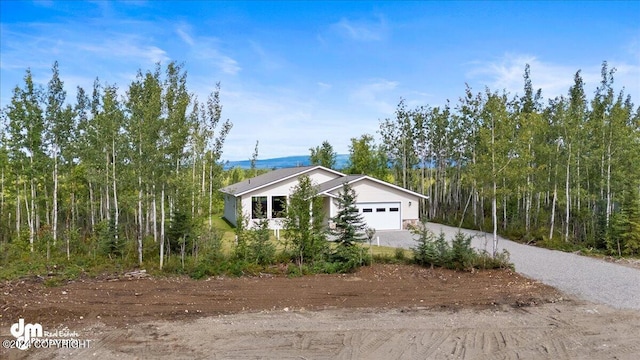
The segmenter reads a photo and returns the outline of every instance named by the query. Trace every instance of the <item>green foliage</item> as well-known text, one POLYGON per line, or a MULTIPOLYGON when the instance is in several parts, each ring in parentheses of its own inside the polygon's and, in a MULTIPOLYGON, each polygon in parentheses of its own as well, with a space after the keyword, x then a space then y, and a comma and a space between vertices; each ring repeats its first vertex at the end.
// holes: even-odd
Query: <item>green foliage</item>
POLYGON ((166 234, 167 241, 170 246, 171 251, 176 252, 180 252, 188 248, 192 245, 193 235, 193 224, 187 213, 177 210, 171 220, 170 226, 166 234))
POLYGON ((503 249, 503 251, 498 253, 494 256, 483 250, 471 259, 470 263, 468 268, 489 269, 509 269, 515 272, 515 267, 510 261, 510 256, 507 250, 503 249))
POLYGON ((426 221, 423 221, 421 226, 411 228, 412 233, 418 237, 414 240, 418 243, 413 249, 414 257, 414 261, 418 264, 424 266, 428 265, 433 266, 438 263, 438 253, 435 244, 435 234, 426 227, 426 221))
POLYGON ((335 201, 337 206, 337 214, 331 219, 335 227, 329 231, 335 237, 335 241, 338 245, 338 248, 345 247, 350 247, 358 243, 364 242, 367 238, 365 232, 366 225, 356 205, 356 193, 347 182, 345 182, 335 201))
POLYGON ((579 250, 579 246, 571 242, 566 242, 560 237, 555 237, 551 239, 545 235, 542 241, 538 242, 539 246, 550 249, 563 251, 572 252, 579 250))
POLYGON ((238 259, 246 261, 249 256, 249 249, 250 233, 248 228, 248 224, 249 220, 243 211, 241 204, 238 205, 236 214, 237 224, 235 231, 235 236, 234 257, 238 259))
POLYGON ((349 148, 349 162, 345 171, 350 174, 362 174, 371 176, 380 179, 386 179, 388 174, 387 157, 382 149, 375 145, 373 136, 366 134, 358 138, 352 138, 349 148))
POLYGON ((465 236, 462 232, 458 231, 452 241, 451 252, 451 266, 456 269, 464 269, 472 267, 473 263, 477 254, 471 246, 471 241, 474 236, 465 236))
POLYGON ((275 246, 270 238, 270 231, 268 227, 269 223, 266 218, 262 218, 257 222, 257 226, 250 230, 250 240, 248 245, 249 261, 261 265, 265 265, 272 264, 275 259, 275 246))
POLYGON ((112 256, 118 257, 122 256, 125 244, 123 240, 118 241, 117 234, 117 230, 115 226, 115 216, 110 216, 112 218, 103 220, 97 224, 96 229, 97 238, 100 245, 101 254, 111 257, 112 256))
POLYGON ((622 216, 620 227, 620 237, 623 244, 625 254, 630 255, 640 255, 640 200, 639 187, 629 184, 627 187, 623 205, 622 216))
POLYGON ((311 181, 309 177, 303 175, 298 178, 298 185, 295 186, 290 195, 284 222, 285 238, 288 242, 291 248, 292 254, 297 263, 301 265, 308 261, 312 262, 323 259, 327 255, 328 247, 324 222, 324 213, 322 199, 317 194, 317 188, 311 181))
POLYGON ((212 228, 211 230, 204 230, 201 236, 201 242, 202 244, 200 253, 202 257, 214 260, 219 260, 224 257, 222 251, 223 240, 224 232, 216 228, 212 228))
POLYGON ((331 169, 335 167, 337 155, 332 146, 328 141, 323 141, 322 145, 314 148, 310 148, 310 160, 311 164, 324 166, 331 169))
POLYGON ((366 250, 360 246, 338 246, 330 258, 332 263, 334 263, 338 272, 350 272, 361 266, 366 265, 371 263, 371 259, 369 254, 367 254, 366 250))
POLYGON ((401 263, 405 263, 407 260, 407 258, 405 250, 400 248, 396 248, 394 251, 394 255, 393 258, 395 261, 396 262, 401 263))
POLYGON ((484 251, 478 252, 472 248, 471 244, 472 236, 466 236, 462 232, 458 232, 452 240, 451 246, 447 241, 443 232, 437 238, 426 226, 426 221, 422 221, 421 225, 412 229, 417 245, 412 249, 414 256, 414 262, 423 266, 435 266, 458 270, 467 270, 475 268, 487 269, 500 268, 510 268, 509 257, 508 252, 504 251, 493 256, 484 251))

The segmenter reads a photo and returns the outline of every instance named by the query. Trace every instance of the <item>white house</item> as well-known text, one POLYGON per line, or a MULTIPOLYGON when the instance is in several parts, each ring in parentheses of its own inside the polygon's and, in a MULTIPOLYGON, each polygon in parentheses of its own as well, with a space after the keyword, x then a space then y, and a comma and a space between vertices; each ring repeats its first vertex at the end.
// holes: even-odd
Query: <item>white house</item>
POLYGON ((335 216, 338 210, 335 199, 346 181, 356 192, 356 204, 368 227, 378 230, 394 230, 407 229, 409 225, 417 222, 419 218, 419 205, 421 199, 427 199, 426 196, 365 175, 347 175, 331 169, 320 166, 307 166, 280 169, 219 189, 224 195, 224 217, 235 226, 237 222, 237 211, 240 203, 244 213, 250 222, 249 227, 260 215, 260 208, 269 220, 271 229, 280 229, 288 198, 301 175, 306 175, 318 189, 318 195, 323 197, 326 221, 335 216))

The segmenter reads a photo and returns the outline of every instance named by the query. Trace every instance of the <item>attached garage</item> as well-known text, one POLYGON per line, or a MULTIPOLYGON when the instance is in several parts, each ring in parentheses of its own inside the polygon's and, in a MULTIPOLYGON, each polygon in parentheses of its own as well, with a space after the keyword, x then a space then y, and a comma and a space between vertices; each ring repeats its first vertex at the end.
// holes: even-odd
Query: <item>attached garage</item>
POLYGON ((369 203, 355 203, 367 226, 379 230, 400 230, 402 226, 401 215, 401 202, 373 202, 369 203))
POLYGON ((428 197, 365 175, 347 175, 347 176, 329 181, 319 186, 319 194, 326 196, 324 204, 327 222, 331 227, 331 220, 339 211, 336 199, 339 195, 344 183, 348 183, 356 194, 356 206, 367 227, 379 230, 398 230, 407 229, 419 221, 419 210, 420 200, 428 197))

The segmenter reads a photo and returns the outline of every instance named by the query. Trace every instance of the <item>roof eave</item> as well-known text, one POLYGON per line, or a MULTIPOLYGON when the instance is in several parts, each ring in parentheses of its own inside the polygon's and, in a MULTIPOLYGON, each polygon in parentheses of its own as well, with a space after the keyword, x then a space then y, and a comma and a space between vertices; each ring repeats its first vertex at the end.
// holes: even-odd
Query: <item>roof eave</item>
MULTIPOLYGON (((283 181, 293 178, 298 177, 304 174, 319 168, 326 170, 342 177, 346 175, 338 171, 318 165, 313 167, 308 168, 303 171, 297 172, 291 175, 284 177, 278 179, 262 185, 237 193, 228 193, 237 197, 242 196, 249 193, 259 190, 263 188, 277 183, 283 181)), ((224 192, 227 193, 229 192, 224 192)))
MULTIPOLYGON (((347 182, 350 185, 359 181, 363 179, 368 179, 380 184, 388 186, 403 192, 405 192, 424 199, 427 200, 430 198, 428 196, 421 194, 384 181, 376 179, 367 175, 364 175, 357 178, 351 180, 347 182)), ((326 190, 321 193, 329 196, 334 197, 336 196, 329 193, 339 188, 344 185, 342 184, 326 190)))

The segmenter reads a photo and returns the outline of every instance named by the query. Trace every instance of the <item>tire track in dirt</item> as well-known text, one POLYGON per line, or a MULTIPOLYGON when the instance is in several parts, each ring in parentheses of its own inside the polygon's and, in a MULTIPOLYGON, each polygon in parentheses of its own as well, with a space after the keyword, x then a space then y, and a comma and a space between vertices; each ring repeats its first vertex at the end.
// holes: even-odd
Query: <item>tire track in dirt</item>
MULTIPOLYGON (((637 359, 640 354, 640 344, 636 338, 640 330, 640 313, 620 311, 598 305, 565 303, 543 305, 522 311, 508 307, 488 310, 434 311, 423 310, 404 312, 393 310, 347 310, 304 312, 281 312, 246 313, 205 318, 187 322, 155 322, 130 326, 125 329, 102 327, 95 329, 95 335, 101 338, 95 347, 72 354, 80 358, 121 359, 137 358, 176 359, 220 358, 225 359, 265 358, 270 359, 309 358, 320 359, 404 359, 428 358, 449 359, 569 359, 578 358, 601 359, 637 359)), ((33 353, 35 359, 70 357, 68 352, 33 353)))

